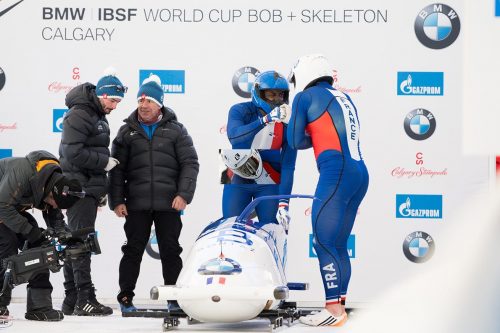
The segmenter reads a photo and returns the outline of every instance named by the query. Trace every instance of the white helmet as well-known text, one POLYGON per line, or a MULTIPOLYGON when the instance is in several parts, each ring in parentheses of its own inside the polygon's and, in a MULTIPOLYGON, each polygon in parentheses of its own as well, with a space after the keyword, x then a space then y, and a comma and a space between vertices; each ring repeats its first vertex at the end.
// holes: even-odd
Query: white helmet
POLYGON ((263 167, 261 157, 257 149, 230 149, 226 150, 222 150, 221 154, 224 164, 236 174, 243 178, 248 179, 257 179, 261 175, 263 167))
POLYGON ((295 88, 296 93, 303 91, 312 82, 321 78, 329 78, 333 81, 333 71, 326 57, 321 54, 311 54, 299 58, 289 74, 288 80, 295 88))

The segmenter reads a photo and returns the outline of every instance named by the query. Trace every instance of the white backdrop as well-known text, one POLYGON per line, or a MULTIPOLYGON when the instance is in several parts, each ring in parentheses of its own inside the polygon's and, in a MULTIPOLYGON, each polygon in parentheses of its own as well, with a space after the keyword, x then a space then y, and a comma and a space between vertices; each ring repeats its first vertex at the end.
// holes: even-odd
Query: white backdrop
MULTIPOLYGON (((0 153, 22 156, 32 150, 44 149, 57 154, 60 137, 54 116, 63 114, 65 94, 69 88, 87 81, 95 83, 110 64, 118 70, 118 77, 130 88, 123 102, 108 116, 113 139, 122 122, 135 107, 140 71, 184 71, 184 80, 169 82, 183 87, 184 93, 166 93, 165 104, 174 109, 194 140, 201 166, 195 198, 183 216, 184 228, 181 237, 185 257, 198 234, 207 223, 221 216, 222 188, 219 184, 217 149, 228 146, 224 128, 230 106, 246 100, 235 93, 232 84, 233 75, 242 67, 251 66, 261 71, 274 69, 286 75, 298 56, 310 53, 324 53, 335 67, 336 87, 349 93, 358 109, 362 129, 361 140, 363 154, 370 173, 370 188, 361 206, 353 232, 355 239, 352 277, 348 301, 355 305, 371 301, 388 286, 426 270, 426 265, 408 261, 401 249, 406 236, 415 231, 422 231, 431 235, 439 252, 439 239, 446 238, 446 225, 453 225, 455 209, 467 201, 466 194, 488 185, 492 166, 489 156, 466 156, 462 153, 463 99, 469 90, 463 85, 466 69, 464 62, 465 1, 447 1, 462 21, 462 31, 454 43, 443 49, 431 49, 419 42, 413 29, 419 12, 433 2, 419 0, 409 1, 358 0, 301 2, 297 1, 198 1, 192 0, 161 2, 151 1, 41 0, 36 2, 24 1, 0 15, 0 43, 2 47, 0 81, 0 153), (413 195, 442 195, 442 218, 396 218, 396 194, 413 195), (409 96, 399 93, 398 72, 442 72, 444 80, 438 96, 409 96), (430 111, 436 119, 435 133, 425 140, 415 140, 406 135, 403 125, 407 113, 420 108, 430 111), (399 177, 393 170, 419 171, 424 166, 428 174, 399 177), (158 13, 156 22, 147 13, 158 13)), ((323 293, 316 259, 310 257, 309 236, 311 232, 308 201, 292 202, 292 223, 289 242, 288 277, 290 281, 311 282, 310 291, 292 293, 293 298, 311 304, 321 304, 323 293)), ((106 207, 98 213, 97 227, 103 254, 93 257, 93 277, 99 297, 113 300, 118 291, 118 266, 121 255, 120 247, 125 239, 122 228, 123 222, 106 207)), ((311 194, 316 186, 317 172, 312 151, 299 152, 293 192, 311 194)), ((136 291, 138 298, 146 300, 153 285, 162 283, 160 262, 145 254, 136 291)), ((56 297, 63 297, 62 273, 51 275, 56 297)), ((0 3, 0 13, 19 1, 5 0, 0 3)), ((24 287, 17 287, 14 296, 24 296, 24 287)), ((475 15, 494 15, 483 8, 475 15)), ((418 84, 418 74, 414 74, 414 87, 418 84)))

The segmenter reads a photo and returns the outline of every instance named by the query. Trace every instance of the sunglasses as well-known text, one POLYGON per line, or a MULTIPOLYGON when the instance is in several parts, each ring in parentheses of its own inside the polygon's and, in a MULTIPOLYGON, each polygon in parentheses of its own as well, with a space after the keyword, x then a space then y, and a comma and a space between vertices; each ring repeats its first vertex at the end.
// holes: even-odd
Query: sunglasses
POLYGON ((117 89, 117 91, 120 91, 126 93, 128 91, 128 87, 127 86, 117 85, 104 85, 100 87, 100 89, 105 88, 113 87, 117 89))
POLYGON ((68 186, 64 186, 63 189, 62 194, 63 196, 67 196, 69 195, 74 196, 80 198, 84 198, 86 194, 86 192, 84 191, 70 191, 68 186))

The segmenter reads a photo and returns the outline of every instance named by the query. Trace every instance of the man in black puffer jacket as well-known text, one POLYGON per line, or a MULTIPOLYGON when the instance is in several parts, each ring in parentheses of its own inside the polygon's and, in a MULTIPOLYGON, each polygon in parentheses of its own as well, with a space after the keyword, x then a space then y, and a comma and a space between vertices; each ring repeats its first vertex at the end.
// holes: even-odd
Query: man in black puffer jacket
POLYGON ((163 91, 160 80, 155 74, 143 82, 138 93, 138 108, 125 120, 126 124, 121 127, 112 145, 112 156, 119 160, 119 165, 110 172, 110 181, 109 204, 117 216, 127 218, 124 226, 127 242, 122 248, 123 254, 119 270, 120 291, 117 298, 120 304, 122 312, 130 312, 135 310, 132 300, 140 269, 143 254, 150 236, 152 224, 154 222, 162 265, 164 285, 174 285, 182 267, 182 261, 180 255, 182 251, 178 241, 182 226, 180 213, 193 198, 199 168, 198 157, 191 138, 183 125, 178 121, 173 111, 163 105, 163 91))
MULTIPOLYGON (((126 89, 115 75, 112 69, 109 69, 96 85, 85 83, 72 89, 66 96, 66 104, 69 109, 63 120, 63 129, 59 153, 64 175, 79 180, 88 195, 71 208, 67 210, 68 224, 71 230, 75 230, 88 227, 95 227, 98 206, 105 205, 107 190, 107 171, 111 170, 118 163, 115 159, 110 157, 109 145, 110 141, 110 131, 106 115, 113 111, 124 96, 126 89)), ((91 277, 91 262, 90 254, 84 258, 69 262, 64 267, 65 280, 64 284, 66 296, 63 302, 62 310, 66 315, 101 316, 112 314, 112 309, 99 303, 96 298, 94 286, 91 277)))

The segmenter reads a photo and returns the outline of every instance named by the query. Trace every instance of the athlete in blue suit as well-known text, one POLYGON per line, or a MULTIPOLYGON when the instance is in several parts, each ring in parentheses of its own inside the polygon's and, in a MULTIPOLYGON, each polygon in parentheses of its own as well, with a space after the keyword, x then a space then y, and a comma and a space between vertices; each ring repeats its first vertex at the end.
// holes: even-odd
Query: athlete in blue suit
MULTIPOLYGON (((286 124, 282 122, 286 119, 289 88, 287 80, 276 71, 267 71, 262 73, 257 77, 252 90, 252 101, 234 105, 229 111, 227 127, 227 134, 233 149, 244 149, 255 148, 260 149, 262 161, 275 165, 280 163, 280 185, 239 184, 235 179, 232 185, 224 185, 223 198, 223 217, 238 216, 250 201, 260 196, 291 193, 296 156, 296 151, 287 146, 286 135, 286 124)), ((276 217, 288 228, 290 218, 288 214, 288 200, 277 201, 267 200, 260 203, 256 209, 259 221, 263 223, 276 223, 276 217)))
POLYGON ((351 268, 347 248, 347 241, 353 226, 358 208, 368 188, 368 173, 361 155, 359 144, 360 127, 356 108, 349 96, 333 88, 333 72, 326 58, 321 55, 308 55, 300 58, 291 73, 289 80, 294 84, 298 92, 293 101, 291 118, 288 126, 287 137, 291 148, 302 149, 313 147, 320 175, 315 194, 320 200, 314 200, 312 210, 312 225, 314 240, 314 247, 318 256, 326 299, 325 309, 319 313, 300 318, 303 323, 314 326, 340 326, 346 321, 345 298, 351 273, 351 268))

